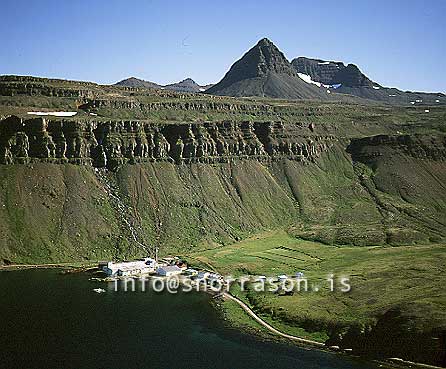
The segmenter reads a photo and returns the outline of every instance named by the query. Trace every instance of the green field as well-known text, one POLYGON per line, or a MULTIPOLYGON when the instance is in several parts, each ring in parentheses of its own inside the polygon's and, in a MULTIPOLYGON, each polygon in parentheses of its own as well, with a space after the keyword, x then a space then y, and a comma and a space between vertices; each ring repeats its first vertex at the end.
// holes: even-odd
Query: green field
MULTIPOLYGON (((446 265, 446 245, 386 246, 364 247, 330 246, 293 237, 282 231, 262 234, 226 247, 196 252, 186 256, 191 263, 202 267, 211 268, 225 275, 239 276, 249 274, 276 277, 281 274, 293 275, 298 271, 303 271, 309 282, 316 282, 324 287, 318 292, 300 292, 290 296, 270 292, 260 293, 250 288, 242 293, 237 285, 232 288, 232 292, 244 300, 266 320, 284 332, 322 341, 326 340, 335 327, 361 326, 365 327, 374 325, 380 316, 393 308, 398 308, 416 330, 423 331, 446 326, 446 277, 444 273, 446 265), (336 291, 331 293, 325 280, 329 274, 334 274, 335 278, 343 276, 349 277, 352 290, 347 293, 336 291)), ((226 306, 229 320, 233 316, 234 322, 240 326, 240 314, 234 313, 235 307, 226 306)))

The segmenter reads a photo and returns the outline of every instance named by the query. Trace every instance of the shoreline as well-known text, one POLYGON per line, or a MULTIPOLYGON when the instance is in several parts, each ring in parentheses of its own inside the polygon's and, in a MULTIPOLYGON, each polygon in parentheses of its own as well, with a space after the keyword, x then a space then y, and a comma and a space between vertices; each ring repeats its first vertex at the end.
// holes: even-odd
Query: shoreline
POLYGON ((321 348, 325 348, 330 350, 330 346, 327 346, 323 343, 317 341, 296 336, 292 335, 282 332, 271 325, 265 321, 260 317, 245 303, 238 298, 234 296, 228 292, 223 292, 222 294, 223 298, 229 299, 235 302, 252 318, 262 326, 271 332, 281 337, 289 339, 297 342, 302 344, 314 346, 321 348))
POLYGON ((301 347, 318 350, 361 360, 365 360, 377 364, 381 367, 389 369, 407 368, 426 369, 445 369, 446 367, 441 367, 433 365, 415 362, 398 358, 374 359, 368 358, 364 356, 356 355, 344 350, 328 346, 323 343, 284 333, 275 328, 268 323, 262 324, 259 320, 264 321, 260 317, 256 318, 245 310, 241 304, 245 305, 251 311, 250 307, 236 297, 223 292, 222 297, 226 296, 229 300, 237 304, 242 311, 251 318, 250 320, 258 323, 263 329, 240 325, 235 322, 224 306, 215 306, 222 314, 224 319, 230 327, 255 336, 259 338, 293 346, 294 345, 301 347), (272 329, 267 328, 268 325, 272 329))
MULTIPOLYGON (((220 298, 224 301, 234 301, 252 323, 253 320, 263 328, 258 330, 252 327, 242 326, 236 323, 228 312, 226 308, 222 306, 218 306, 214 303, 214 308, 218 309, 224 316, 224 320, 233 328, 263 339, 271 340, 279 343, 295 345, 346 356, 361 359, 368 359, 365 357, 352 354, 348 351, 333 347, 328 346, 321 342, 285 333, 277 329, 257 315, 248 305, 235 296, 228 292, 212 293, 207 290, 200 290, 200 292, 204 292, 212 295, 211 303, 213 298, 220 298)), ((0 265, 0 271, 16 271, 32 269, 65 269, 67 273, 79 273, 91 271, 97 268, 95 263, 79 263, 77 266, 76 263, 49 263, 47 264, 22 264, 0 265)), ((385 368, 408 368, 431 369, 445 369, 446 367, 442 367, 409 361, 399 358, 389 358, 381 360, 376 359, 369 360, 385 368)))
POLYGON ((66 263, 58 263, 36 264, 20 264, 0 265, 0 271, 18 270, 35 269, 45 269, 62 268, 79 269, 80 271, 87 270, 96 266, 98 262, 92 263, 93 262, 86 263, 81 263, 77 264, 77 263, 68 262, 66 263))

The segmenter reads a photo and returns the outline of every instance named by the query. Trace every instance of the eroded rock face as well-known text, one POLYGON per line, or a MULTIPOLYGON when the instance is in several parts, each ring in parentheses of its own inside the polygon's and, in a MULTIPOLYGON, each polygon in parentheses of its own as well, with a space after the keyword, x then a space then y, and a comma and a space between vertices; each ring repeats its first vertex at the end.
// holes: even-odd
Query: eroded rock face
POLYGON ((390 156, 395 152, 399 152, 412 157, 421 159, 442 160, 446 160, 446 136, 426 135, 400 135, 396 136, 382 135, 378 135, 359 139, 353 139, 346 150, 351 154, 354 161, 359 161, 366 164, 372 164, 381 158, 390 156))
POLYGON ((307 74, 315 81, 317 81, 327 85, 333 85, 340 84, 347 87, 371 87, 375 84, 369 78, 362 73, 356 65, 352 64, 345 65, 342 62, 326 61, 318 59, 312 59, 303 57, 299 57, 290 62, 297 72, 307 74))
POLYGON ((141 121, 127 121, 89 122, 70 120, 50 120, 41 117, 25 120, 12 116, 0 122, 0 163, 5 164, 27 163, 33 161, 43 161, 57 163, 69 163, 102 167, 113 169, 122 164, 152 161, 170 161, 178 164, 196 162, 210 163, 225 162, 236 159, 273 160, 284 158, 301 161, 314 161, 331 146, 334 139, 332 136, 322 136, 314 134, 314 125, 302 126, 285 125, 281 122, 235 122, 231 121, 160 125, 141 121))

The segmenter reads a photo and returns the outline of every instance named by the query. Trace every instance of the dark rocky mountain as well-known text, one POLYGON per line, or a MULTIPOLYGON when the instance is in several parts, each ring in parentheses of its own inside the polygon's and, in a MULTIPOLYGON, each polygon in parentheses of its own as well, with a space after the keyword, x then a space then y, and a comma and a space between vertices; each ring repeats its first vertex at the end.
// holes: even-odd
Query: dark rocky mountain
POLYGON ((193 79, 189 78, 183 80, 177 83, 170 84, 166 85, 160 85, 153 82, 147 81, 133 77, 129 78, 116 83, 115 85, 128 87, 145 88, 160 89, 164 89, 181 92, 192 93, 204 92, 207 89, 213 85, 206 85, 202 86, 196 83, 193 79))
POLYGON ((374 86, 379 87, 379 86, 362 73, 356 65, 352 64, 348 64, 345 68, 341 68, 334 78, 335 82, 331 84, 343 84, 350 87, 365 87, 369 88, 374 86))
POLYGON ((260 41, 237 61, 232 66, 221 81, 206 91, 207 93, 216 95, 237 96, 255 96, 279 98, 298 99, 323 98, 327 95, 326 91, 320 89, 316 86, 305 82, 299 77, 296 71, 278 48, 269 40, 265 38, 260 41))
POLYGON ((326 85, 332 92, 351 95, 367 99, 388 103, 394 105, 418 105, 422 104, 433 105, 437 105, 441 103, 446 103, 446 95, 439 93, 433 93, 402 91, 398 89, 385 87, 367 77, 356 65, 352 64, 346 65, 342 62, 328 61, 303 57, 299 57, 290 62, 296 71, 302 75, 305 75, 313 81, 326 85))
POLYGON ((352 64, 345 65, 344 63, 340 62, 326 61, 318 59, 312 59, 304 57, 298 57, 291 62, 292 65, 298 73, 302 73, 310 76, 313 81, 316 81, 326 85, 331 85, 342 84, 343 86, 354 87, 372 87, 375 83, 362 73, 356 65, 352 64))

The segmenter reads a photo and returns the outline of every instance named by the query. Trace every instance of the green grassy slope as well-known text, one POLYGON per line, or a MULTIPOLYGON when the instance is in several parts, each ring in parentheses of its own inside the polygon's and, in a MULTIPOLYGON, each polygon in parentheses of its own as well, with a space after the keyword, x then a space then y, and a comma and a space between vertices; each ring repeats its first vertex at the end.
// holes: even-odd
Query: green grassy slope
POLYGON ((203 250, 187 254, 192 262, 196 260, 210 265, 222 274, 238 276, 247 274, 277 277, 281 274, 292 275, 298 271, 303 271, 310 282, 319 282, 322 287, 320 293, 312 292, 302 292, 293 296, 280 296, 272 293, 258 294, 251 290, 246 298, 262 312, 285 317, 291 321, 301 322, 306 320, 323 321, 328 325, 332 320, 349 322, 358 321, 366 322, 377 315, 398 304, 404 305, 407 310, 423 319, 425 324, 446 322, 446 295, 441 286, 446 281, 442 271, 446 261, 446 244, 426 245, 419 245, 408 247, 374 246, 360 248, 351 246, 331 246, 297 238, 282 231, 262 233, 243 241, 238 242, 221 249, 203 250), (352 291, 348 293, 336 292, 332 294, 328 289, 328 284, 324 282, 330 273, 336 277, 350 276, 352 291), (430 296, 426 298, 426 292, 420 293, 424 287, 430 296), (417 264, 413 265, 413 259, 417 259, 417 264))
POLYGON ((100 258, 118 254, 115 245, 121 234, 114 214, 91 169, 86 167, 67 165, 51 165, 42 163, 25 166, 0 166, 0 219, 1 257, 8 260, 26 263, 60 261, 82 260, 93 257, 100 258))
POLYGON ((442 220, 446 211, 443 182, 444 166, 441 161, 425 160, 410 160, 410 170, 402 164, 407 158, 401 157, 390 167, 391 160, 373 170, 361 163, 353 162, 339 142, 312 164, 287 160, 265 163, 252 160, 236 160, 229 163, 176 165, 165 162, 121 166, 116 172, 100 171, 87 166, 62 165, 43 163, 0 167, 0 231, 3 241, 0 250, 0 258, 18 262, 62 261, 119 257, 142 256, 157 245, 163 253, 183 252, 199 247, 218 247, 267 229, 284 229, 297 236, 329 244, 371 245, 440 242, 446 233, 442 220), (128 222, 135 231, 137 239, 149 248, 143 248, 134 241, 128 222), (386 171, 397 174, 401 172, 400 179, 393 181, 386 171), (436 176, 437 181, 426 181, 427 176, 436 176))
POLYGON ((188 166, 177 166, 167 163, 123 166, 117 173, 108 174, 107 182, 113 182, 114 190, 111 196, 110 191, 92 168, 68 165, 38 164, 10 167, 1 165, 0 230, 3 239, 0 249, 0 258, 16 262, 42 262, 143 256, 146 251, 133 242, 129 229, 119 218, 126 217, 132 220, 139 237, 139 241, 150 247, 160 245, 163 253, 188 250, 200 243, 227 243, 245 237, 261 229, 274 228, 291 225, 296 218, 297 212, 296 204, 275 181, 267 169, 258 162, 250 161, 218 165, 192 164, 188 166), (115 195, 120 197, 123 210, 112 203, 115 195))
MULTIPOLYGON (((378 355, 401 355, 406 358, 440 364, 441 349, 440 332, 446 330, 446 293, 443 287, 446 280, 443 271, 446 265, 446 244, 424 245, 405 247, 376 246, 370 247, 330 246, 300 239, 283 232, 268 232, 217 250, 204 250, 184 255, 190 262, 213 269, 225 275, 240 276, 249 274, 276 277, 282 274, 294 275, 298 271, 303 271, 311 289, 317 284, 320 289, 317 293, 313 290, 296 292, 292 295, 269 292, 256 292, 251 284, 243 293, 236 284, 231 291, 245 301, 268 322, 285 332, 307 338, 338 345, 347 348, 354 348, 354 352, 370 354, 377 350, 378 355), (339 290, 341 277, 348 277, 352 288, 348 294, 339 290), (392 337, 393 342, 389 343, 384 339, 377 341, 375 332, 384 329, 388 338, 392 337), (336 292, 329 292, 329 284, 326 280, 329 275, 334 275, 336 292), (389 319, 388 315, 395 311, 401 316, 396 321, 389 319), (394 350, 387 353, 387 349, 394 350)), ((234 314, 235 323, 240 325, 240 312, 233 312, 234 307, 228 307, 226 311, 230 320, 234 314)))

